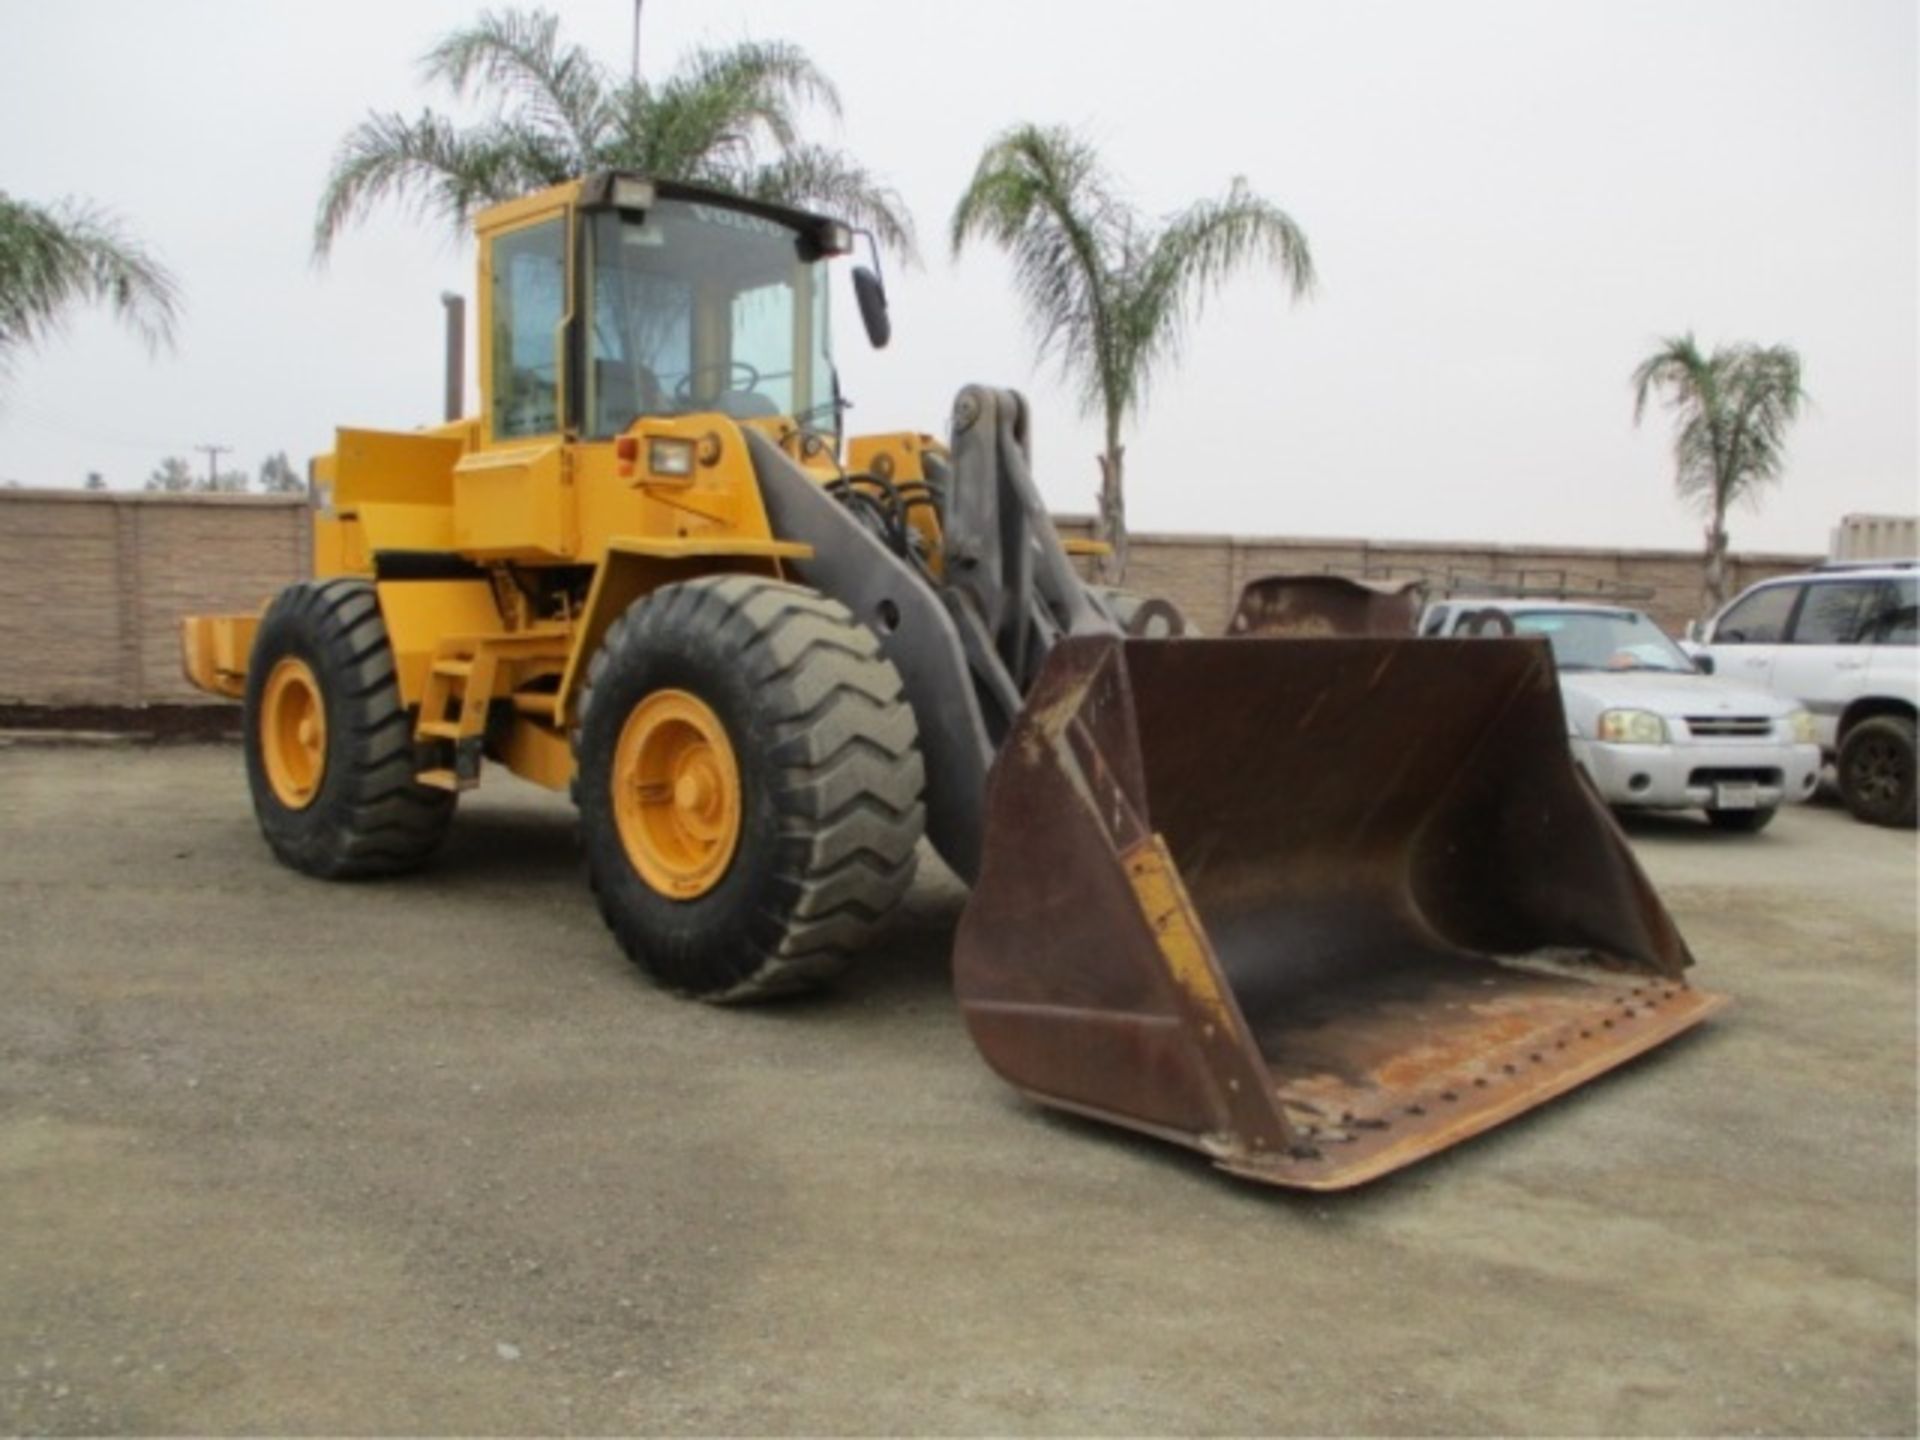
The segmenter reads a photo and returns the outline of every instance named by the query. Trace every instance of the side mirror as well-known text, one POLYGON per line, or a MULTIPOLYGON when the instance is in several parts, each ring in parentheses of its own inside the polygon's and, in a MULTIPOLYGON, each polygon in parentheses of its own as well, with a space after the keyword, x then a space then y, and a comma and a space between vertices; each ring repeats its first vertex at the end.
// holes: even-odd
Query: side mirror
POLYGON ((891 329, 886 295, 883 283, 876 272, 864 266, 856 266, 851 273, 862 321, 871 344, 877 349, 885 348, 890 339, 891 329))
POLYGON ((1701 653, 1693 657, 1695 667, 1700 674, 1711 675, 1715 673, 1716 665, 1714 657, 1709 653, 1701 653))

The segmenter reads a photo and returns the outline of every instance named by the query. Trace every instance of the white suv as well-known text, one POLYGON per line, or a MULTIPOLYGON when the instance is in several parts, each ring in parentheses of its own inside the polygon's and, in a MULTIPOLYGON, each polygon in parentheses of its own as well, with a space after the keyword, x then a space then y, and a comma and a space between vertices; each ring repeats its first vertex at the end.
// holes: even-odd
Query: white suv
POLYGON ((1882 825, 1914 826, 1916 814, 1915 734, 1920 702, 1920 650, 1916 650, 1916 593, 1920 575, 1912 563, 1840 564, 1810 573, 1764 581, 1743 592, 1700 629, 1694 651, 1711 657, 1718 675, 1799 701, 1813 714, 1822 750, 1834 759, 1842 795, 1855 818, 1882 825))

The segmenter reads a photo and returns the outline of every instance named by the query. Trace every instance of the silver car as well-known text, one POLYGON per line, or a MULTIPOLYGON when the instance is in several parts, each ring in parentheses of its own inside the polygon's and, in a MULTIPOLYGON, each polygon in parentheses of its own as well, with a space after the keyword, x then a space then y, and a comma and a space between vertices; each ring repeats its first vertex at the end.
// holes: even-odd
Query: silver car
POLYGON ((1817 786, 1821 756, 1814 719, 1804 707, 1762 691, 1708 676, 1642 611, 1595 603, 1501 599, 1454 599, 1427 608, 1420 631, 1428 635, 1504 632, 1545 637, 1554 652, 1575 759, 1611 805, 1645 809, 1702 809, 1716 828, 1749 832, 1765 828, 1781 805, 1806 800, 1817 786))

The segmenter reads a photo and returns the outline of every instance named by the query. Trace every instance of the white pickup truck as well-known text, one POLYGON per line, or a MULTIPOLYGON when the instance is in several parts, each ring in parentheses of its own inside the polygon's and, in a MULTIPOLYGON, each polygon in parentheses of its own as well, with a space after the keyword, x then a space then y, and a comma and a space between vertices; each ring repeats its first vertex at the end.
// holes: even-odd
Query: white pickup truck
POLYGON ((1711 657, 1716 675, 1800 702, 1812 713, 1821 748, 1834 760, 1843 799, 1856 818, 1876 824, 1913 827, 1916 817, 1916 716, 1920 714, 1920 649, 1916 649, 1916 588, 1920 580, 1914 563, 1837 564, 1814 572, 1768 580, 1750 587, 1699 628, 1689 650, 1711 657))
POLYGON ((1643 612, 1613 604, 1507 598, 1453 599, 1428 606, 1419 624, 1422 635, 1496 634, 1543 637, 1552 649, 1574 760, 1609 804, 1622 809, 1702 809, 1715 829, 1754 832, 1765 829, 1781 806, 1805 801, 1817 787, 1821 758, 1810 714, 1792 701, 1707 676, 1643 612))

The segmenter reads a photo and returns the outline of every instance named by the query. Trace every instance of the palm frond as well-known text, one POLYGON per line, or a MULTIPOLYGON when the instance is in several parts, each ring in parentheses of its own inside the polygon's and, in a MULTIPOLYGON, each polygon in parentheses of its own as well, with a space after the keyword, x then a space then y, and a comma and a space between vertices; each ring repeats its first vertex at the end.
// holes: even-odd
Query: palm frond
POLYGON ((1806 399, 1800 377, 1800 361, 1797 353, 1785 346, 1763 348, 1746 344, 1731 351, 1727 365, 1728 457, 1725 502, 1757 506, 1761 489, 1780 478, 1784 470, 1786 435, 1806 399))
POLYGON ((753 119, 741 115, 737 96, 727 92, 669 86, 656 89, 628 84, 615 93, 613 125, 596 158, 598 164, 641 172, 658 178, 697 180, 732 171, 751 162, 756 145, 753 119))
POLYGON ((548 131, 571 151, 571 169, 588 169, 609 120, 608 85, 603 70, 581 46, 559 42, 559 17, 545 11, 484 12, 473 24, 447 34, 422 58, 422 70, 428 78, 445 82, 457 96, 492 94, 501 117, 515 113, 522 122, 548 131))
POLYGON ((1256 265, 1274 268, 1296 299, 1311 293, 1317 281, 1305 233, 1284 210, 1251 192, 1243 178, 1235 177, 1225 197, 1198 202, 1169 221, 1150 242, 1137 242, 1119 298, 1119 323, 1128 369, 1129 405, 1141 403, 1156 363, 1176 356, 1189 326, 1200 317, 1206 298, 1240 268, 1256 265))
POLYGON ((0 355, 45 338, 76 303, 101 302, 153 347, 170 344, 179 313, 179 291, 172 274, 127 234, 115 219, 95 207, 70 201, 43 207, 0 193, 0 355))
POLYGON ((1657 392, 1665 391, 1670 406, 1687 405, 1696 397, 1709 408, 1715 382, 1708 359, 1701 353, 1692 332, 1662 339, 1657 349, 1634 370, 1631 382, 1635 395, 1634 418, 1637 425, 1643 416, 1650 397, 1657 392))
POLYGON ((791 148, 779 158, 733 177, 740 192, 758 199, 821 210, 852 225, 869 229, 877 242, 910 263, 917 260, 917 241, 911 217, 898 193, 838 151, 823 146, 805 145, 791 148))
POLYGON ((383 200, 394 199, 411 204, 417 213, 438 217, 460 230, 478 209, 563 180, 571 173, 571 158, 551 136, 502 121, 464 129, 428 110, 412 121, 396 113, 373 114, 349 132, 340 145, 321 196, 313 232, 314 257, 324 259, 338 235, 383 200))
MULTIPOLYGON (((770 167, 799 146, 802 112, 810 103, 838 115, 838 92, 803 52, 791 44, 749 42, 723 50, 696 51, 658 87, 632 83, 619 87, 612 99, 613 126, 596 159, 602 164, 638 170, 655 176, 702 182, 738 190, 759 170, 770 167)), ((813 146, 814 158, 791 166, 794 170, 815 169, 830 152, 813 146)), ((851 161, 839 160, 840 168, 852 170, 851 161)))
POLYGON ((727 129, 751 135, 757 129, 763 130, 776 148, 784 150, 799 143, 799 116, 807 107, 816 107, 837 120, 842 113, 838 90, 800 47, 787 42, 747 42, 720 49, 702 48, 689 54, 660 88, 657 98, 662 105, 690 102, 692 110, 715 114, 714 99, 729 121, 727 129))
POLYGON ((1121 369, 1113 348, 1110 266, 1121 241, 1124 212, 1109 192, 1093 149, 1064 129, 1022 125, 1004 132, 987 147, 950 221, 949 240, 956 258, 973 237, 993 242, 1008 253, 1014 265, 1016 289, 1034 331, 1040 357, 1058 356, 1064 374, 1080 383, 1082 403, 1090 410, 1102 404, 1113 407, 1121 369))

